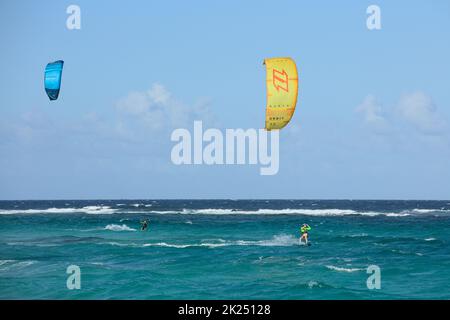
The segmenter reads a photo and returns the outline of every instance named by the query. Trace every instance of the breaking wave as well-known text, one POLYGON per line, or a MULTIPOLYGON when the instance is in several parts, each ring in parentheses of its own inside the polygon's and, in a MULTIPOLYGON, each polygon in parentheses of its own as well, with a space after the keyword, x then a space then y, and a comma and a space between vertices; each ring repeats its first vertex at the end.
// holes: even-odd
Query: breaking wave
POLYGON ((120 225, 114 224, 108 224, 104 229, 104 230, 117 231, 136 231, 138 230, 129 227, 125 224, 120 225))
POLYGON ((331 265, 327 265, 326 268, 327 268, 334 271, 343 272, 348 272, 348 273, 360 271, 365 270, 361 268, 350 268, 338 267, 331 265))
POLYGON ((298 245, 298 239, 291 235, 275 235, 272 239, 266 240, 242 240, 228 241, 221 239, 217 239, 216 242, 206 242, 190 244, 181 244, 161 242, 155 243, 148 243, 141 245, 144 247, 163 247, 178 248, 201 247, 207 247, 212 248, 230 246, 289 246, 298 245))
POLYGON ((408 216, 411 214, 406 212, 396 213, 377 212, 367 211, 368 212, 345 209, 260 209, 252 211, 247 210, 225 209, 218 209, 210 208, 208 209, 184 209, 181 211, 151 211, 151 213, 166 214, 184 214, 217 215, 299 215, 322 216, 342 216, 351 215, 374 216, 384 215, 390 217, 399 217, 408 216))
POLYGON ((14 260, 0 260, 0 271, 7 271, 14 270, 20 268, 25 268, 36 263, 36 261, 32 260, 26 260, 22 261, 14 260))
POLYGON ((444 209, 416 209, 404 210, 400 212, 360 211, 348 209, 338 209, 334 208, 328 209, 304 209, 300 208, 244 210, 236 209, 225 209, 217 208, 195 209, 163 210, 150 210, 152 205, 136 204, 130 205, 137 209, 123 207, 122 204, 116 204, 117 208, 112 208, 108 206, 101 205, 97 206, 87 206, 80 208, 63 208, 29 209, 19 210, 21 209, 0 210, 0 215, 17 214, 67 214, 74 213, 97 214, 115 214, 113 213, 136 214, 173 214, 196 215, 296 215, 319 216, 353 216, 355 215, 373 217, 374 216, 399 217, 404 217, 412 215, 418 216, 422 215, 450 213, 450 210, 444 209))
POLYGON ((58 208, 36 209, 30 209, 20 210, 16 209, 12 210, 0 210, 0 214, 6 215, 9 214, 67 214, 74 213, 97 214, 111 214, 115 213, 118 209, 113 209, 108 206, 86 206, 81 208, 58 208))

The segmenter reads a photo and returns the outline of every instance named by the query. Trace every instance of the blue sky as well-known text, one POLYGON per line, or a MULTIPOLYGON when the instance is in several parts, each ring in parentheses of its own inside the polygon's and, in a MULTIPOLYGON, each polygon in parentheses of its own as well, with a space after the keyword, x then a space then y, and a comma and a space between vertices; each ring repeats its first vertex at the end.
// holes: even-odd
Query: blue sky
POLYGON ((0 199, 182 198, 415 199, 450 199, 450 3, 445 1, 130 1, 1 1, 0 6, 0 37, 2 44, 0 64, 0 199), (194 120, 203 120, 205 126, 224 128, 259 128, 264 126, 265 96, 263 58, 290 55, 296 62, 300 73, 299 100, 293 120, 280 134, 280 170, 276 176, 259 176, 259 166, 175 166, 170 159, 170 133, 177 127, 192 128, 194 120), (59 59, 65 60, 60 98, 50 103, 43 89, 43 71, 47 63, 59 59), (370 31, 366 28, 366 9, 371 3, 381 7, 382 30, 370 31), (71 3, 81 7, 81 30, 68 30, 66 9, 71 3))

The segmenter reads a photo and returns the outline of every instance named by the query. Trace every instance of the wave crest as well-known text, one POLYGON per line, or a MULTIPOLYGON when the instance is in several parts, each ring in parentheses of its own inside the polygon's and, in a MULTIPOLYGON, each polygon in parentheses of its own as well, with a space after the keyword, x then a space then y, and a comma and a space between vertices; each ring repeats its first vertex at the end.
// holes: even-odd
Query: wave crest
POLYGON ((221 239, 217 239, 217 242, 206 242, 187 244, 165 243, 167 242, 149 243, 143 244, 142 247, 162 247, 179 248, 202 247, 207 247, 212 248, 230 246, 289 246, 298 245, 298 239, 292 235, 283 235, 275 235, 272 239, 266 240, 239 240, 229 241, 221 239))
POLYGON ((348 272, 348 273, 360 271, 365 270, 361 268, 352 268, 338 267, 331 265, 327 265, 326 268, 328 268, 328 269, 340 272, 348 272))
POLYGON ((138 230, 129 227, 125 224, 120 225, 114 224, 108 224, 104 229, 104 230, 117 231, 136 231, 138 230))
POLYGON ((113 209, 108 206, 86 206, 81 208, 56 208, 38 209, 34 209, 16 210, 18 209, 10 210, 0 210, 0 214, 6 215, 11 214, 64 214, 75 213, 98 214, 111 214, 117 211, 117 209, 113 209))

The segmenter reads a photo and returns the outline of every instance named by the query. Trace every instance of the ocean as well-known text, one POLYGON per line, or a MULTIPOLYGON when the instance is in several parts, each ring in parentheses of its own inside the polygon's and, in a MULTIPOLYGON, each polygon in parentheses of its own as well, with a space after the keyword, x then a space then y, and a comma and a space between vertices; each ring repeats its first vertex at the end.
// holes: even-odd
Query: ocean
POLYGON ((56 201, 0 201, 0 299, 450 299, 450 201, 271 200, 60 200, 56 201), (67 286, 67 268, 72 265, 78 266, 80 271, 80 289, 69 290, 67 286), (304 223, 311 225, 310 238, 311 246, 299 245, 299 227, 304 223), (379 288, 368 288, 369 266, 379 266, 379 288), (141 219, 150 219, 148 231, 140 231, 141 219))

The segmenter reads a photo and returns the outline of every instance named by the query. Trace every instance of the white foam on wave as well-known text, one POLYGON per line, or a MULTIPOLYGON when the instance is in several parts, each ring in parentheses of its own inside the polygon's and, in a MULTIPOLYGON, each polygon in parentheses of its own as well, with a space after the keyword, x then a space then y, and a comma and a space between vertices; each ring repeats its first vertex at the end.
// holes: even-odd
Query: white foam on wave
POLYGON ((12 214, 27 214, 48 213, 73 213, 75 209, 76 208, 49 208, 47 209, 35 209, 15 210, 0 210, 0 214, 5 214, 3 215, 12 214))
POLYGON ((212 248, 228 246, 233 245, 229 243, 209 243, 189 244, 172 244, 164 242, 160 242, 158 243, 148 243, 143 245, 143 247, 162 247, 179 248, 184 249, 182 248, 199 247, 207 247, 212 248))
POLYGON ((113 209, 108 206, 87 206, 80 208, 54 208, 40 209, 10 210, 0 210, 0 214, 6 215, 11 214, 66 214, 75 213, 98 214, 111 214, 117 211, 117 209, 113 209))
POLYGON ((326 268, 328 268, 328 269, 340 272, 348 272, 348 273, 360 271, 364 270, 365 269, 357 268, 350 268, 338 267, 331 265, 327 265, 326 268))
POLYGON ((138 230, 129 227, 125 224, 120 225, 114 224, 109 224, 104 228, 105 230, 116 231, 136 231, 138 230))
POLYGON ((157 243, 148 243, 143 245, 143 247, 148 247, 152 246, 163 247, 180 248, 185 248, 195 246, 197 245, 179 244, 181 245, 175 244, 171 244, 164 242, 159 242, 157 243))
POLYGON ((437 239, 432 237, 430 238, 423 239, 426 241, 436 241, 437 239))
POLYGON ((124 243, 111 241, 109 242, 103 242, 98 244, 105 245, 105 244, 109 245, 121 247, 140 247, 140 245, 135 243, 124 243))
POLYGON ((449 213, 450 211, 450 210, 444 209, 445 208, 437 209, 416 209, 418 208, 411 210, 411 212, 416 213, 421 213, 425 214, 430 213, 449 213))
POLYGON ((386 216, 391 217, 401 217, 410 216, 410 214, 408 213, 387 213, 386 216))
POLYGON ((108 206, 86 206, 86 207, 81 208, 82 212, 89 214, 111 214, 117 211, 117 209, 113 209, 108 206))
POLYGON ((24 268, 34 264, 37 261, 31 260, 20 261, 16 260, 0 260, 0 271, 8 271, 12 269, 19 268, 24 268))
POLYGON ((374 216, 402 217, 411 215, 405 212, 399 213, 392 213, 369 211, 358 211, 347 209, 260 209, 252 211, 247 210, 223 209, 207 208, 209 209, 184 209, 181 211, 150 211, 151 213, 164 214, 184 214, 215 215, 299 215, 322 216, 344 216, 351 215, 374 216))
MULTIPOLYGON (((374 216, 401 217, 405 217, 414 214, 441 213, 450 213, 450 210, 442 209, 419 209, 405 210, 399 213, 393 212, 359 211, 348 209, 303 209, 299 208, 291 209, 268 209, 248 210, 230 209, 208 208, 206 209, 195 209, 165 210, 152 210, 146 211, 147 213, 162 214, 211 215, 297 215, 320 216, 347 216, 356 215, 373 217, 374 216)), ((117 212, 124 213, 142 213, 142 211, 134 210, 113 209, 108 206, 100 205, 98 206, 87 206, 80 208, 58 208, 36 209, 28 209, 20 210, 16 209, 8 210, 0 210, 0 215, 15 214, 56 214, 75 213, 98 214, 112 214, 117 212)), ((138 208, 143 206, 151 208, 152 204, 142 204, 136 203, 131 206, 138 208)), ((119 206, 124 204, 116 204, 119 206)))
POLYGON ((2 265, 15 262, 17 260, 0 260, 0 266, 2 266, 2 265))
POLYGON ((248 245, 269 246, 287 246, 298 245, 298 242, 299 243, 297 238, 291 235, 285 235, 281 234, 283 235, 275 235, 272 239, 268 240, 248 241, 239 240, 235 242, 238 245, 248 245))
POLYGON ((216 242, 207 242, 188 244, 179 244, 162 242, 154 243, 147 243, 141 246, 146 247, 165 247, 178 248, 201 247, 206 247, 213 248, 229 246, 289 246, 298 245, 298 239, 291 235, 275 235, 272 239, 266 240, 242 240, 228 241, 221 239, 217 239, 216 242))
POLYGON ((414 209, 411 211, 418 213, 428 213, 436 211, 440 211, 439 210, 433 209, 414 209))
POLYGON ((310 280, 307 284, 309 289, 311 289, 315 287, 320 287, 320 284, 316 281, 311 280, 311 282, 310 280))
POLYGON ((352 234, 347 236, 352 238, 355 237, 366 237, 370 235, 366 233, 359 233, 355 234, 352 234))

